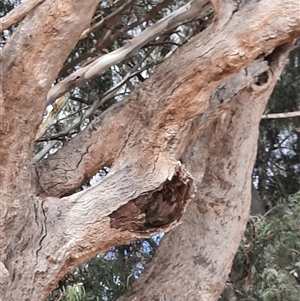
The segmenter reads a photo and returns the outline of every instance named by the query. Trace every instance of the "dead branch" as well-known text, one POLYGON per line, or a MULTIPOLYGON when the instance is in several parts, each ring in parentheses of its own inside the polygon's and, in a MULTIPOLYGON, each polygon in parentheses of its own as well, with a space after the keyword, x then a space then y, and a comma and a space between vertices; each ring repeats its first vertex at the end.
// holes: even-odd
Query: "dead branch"
POLYGON ((276 113, 266 114, 262 115, 262 119, 275 119, 286 118, 290 118, 299 117, 300 115, 300 111, 297 111, 293 112, 280 113, 276 113))

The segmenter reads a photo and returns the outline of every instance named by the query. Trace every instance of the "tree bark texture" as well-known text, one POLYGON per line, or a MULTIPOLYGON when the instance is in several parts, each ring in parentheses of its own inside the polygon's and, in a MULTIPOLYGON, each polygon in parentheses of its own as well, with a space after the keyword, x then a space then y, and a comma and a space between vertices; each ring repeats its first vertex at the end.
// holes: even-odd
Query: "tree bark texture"
POLYGON ((36 134, 45 109, 48 91, 67 57, 90 22, 98 1, 55 1, 45 0, 32 10, 20 24, 3 51, 1 78, 4 92, 1 100, 0 157, 1 220, 0 229, 0 283, 2 300, 43 300, 65 274, 98 253, 141 237, 147 237, 162 231, 167 231, 181 223, 183 215, 185 221, 165 238, 157 257, 130 294, 124 300, 216 300, 228 273, 248 217, 251 186, 250 177, 255 155, 258 124, 267 100, 284 64, 284 60, 292 42, 300 34, 299 1, 263 1, 249 5, 240 11, 227 10, 217 1, 212 1, 215 8, 215 20, 212 25, 180 49, 156 70, 155 74, 121 103, 110 108, 54 155, 34 165, 31 160, 36 134), (87 190, 74 193, 82 184, 103 166, 110 166, 111 170, 105 179, 87 190), (185 293, 178 290, 180 282, 187 286, 185 293), (195 200, 188 206, 195 194, 193 180, 197 188, 195 200), (185 165, 177 163, 180 158, 185 165))
MULTIPOLYGON (((284 67, 288 52, 288 48, 278 49, 270 62, 270 76, 264 83, 258 82, 241 90, 232 98, 233 104, 215 121, 211 122, 207 128, 203 130, 182 156, 182 162, 192 174, 197 190, 195 200, 189 204, 187 211, 184 216, 182 224, 165 235, 155 257, 134 285, 130 292, 117 300, 122 301, 132 300, 199 301, 217 300, 222 292, 231 267, 232 262, 245 229, 250 210, 252 182, 251 178, 253 165, 255 161, 260 117, 263 111, 279 75, 284 67)), ((194 123, 193 127, 199 131, 200 116, 194 123)), ((242 73, 237 76, 242 81, 242 73)))

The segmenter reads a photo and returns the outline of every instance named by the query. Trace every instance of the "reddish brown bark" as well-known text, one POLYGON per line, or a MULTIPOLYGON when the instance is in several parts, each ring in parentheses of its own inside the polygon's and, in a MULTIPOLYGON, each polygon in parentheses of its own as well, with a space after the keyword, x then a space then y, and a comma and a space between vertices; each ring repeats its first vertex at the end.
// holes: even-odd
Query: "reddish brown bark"
MULTIPOLYGON (((97 253, 140 237, 146 237, 161 231, 167 231, 180 223, 184 212, 193 195, 192 178, 177 161, 194 141, 201 141, 201 151, 198 142, 185 154, 184 161, 195 178, 198 189, 197 200, 188 208, 193 225, 186 223, 165 241, 176 245, 176 236, 190 250, 191 258, 178 256, 189 269, 194 263, 204 274, 187 291, 188 295, 177 297, 192 300, 196 288, 213 301, 221 288, 246 222, 250 195, 250 173, 254 158, 258 124, 265 104, 283 64, 280 58, 280 45, 291 43, 300 32, 298 1, 290 0, 283 5, 278 1, 254 3, 233 14, 215 1, 216 19, 210 27, 192 40, 158 68, 155 75, 129 96, 124 102, 109 109, 56 154, 33 166, 32 159, 35 135, 45 110, 47 94, 68 55, 89 24, 98 1, 54 1, 46 0, 28 14, 4 48, 1 74, 4 96, 1 100, 0 157, 1 220, 0 243, 1 294, 3 300, 42 300, 62 276, 97 253), (111 171, 105 179, 89 189, 78 193, 73 192, 105 164, 111 166, 111 171), (200 234, 196 239, 202 241, 202 247, 195 252, 188 233, 191 229, 200 234), (232 246, 227 250, 225 236, 231 239, 232 246), (257 81, 262 73, 267 82, 257 81), (237 196, 242 196, 243 203, 237 203, 237 196), (215 279, 209 274, 219 274, 215 279), (222 257, 216 258, 221 249, 222 257), (204 244, 206 238, 210 243, 204 244)), ((157 294, 171 300, 171 286, 164 285, 159 292, 156 282, 168 276, 162 272, 156 277, 151 274, 152 283, 144 287, 143 296, 149 300, 156 298, 151 290, 157 290, 157 294)), ((183 249, 174 247, 168 255, 170 260, 183 249)), ((178 291, 172 290, 176 301, 178 291)))

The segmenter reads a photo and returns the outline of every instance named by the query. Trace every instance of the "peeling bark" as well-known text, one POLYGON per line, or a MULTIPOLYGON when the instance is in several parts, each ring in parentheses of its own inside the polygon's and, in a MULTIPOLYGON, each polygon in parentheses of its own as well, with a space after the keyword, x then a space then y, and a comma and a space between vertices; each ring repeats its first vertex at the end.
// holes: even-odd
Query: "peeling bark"
POLYGON ((110 67, 123 61, 131 57, 138 52, 138 50, 156 37, 182 24, 182 23, 190 21, 194 18, 199 15, 203 8, 209 9, 211 5, 206 5, 210 2, 206 0, 193 0, 167 16, 150 27, 146 29, 140 34, 122 47, 106 55, 101 57, 70 75, 51 89, 48 94, 47 99, 48 104, 51 104, 59 97, 76 86, 80 86, 88 80, 97 75, 102 73, 110 67))
POLYGON ((250 5, 232 15, 218 1, 214 1, 216 17, 213 25, 192 40, 158 68, 155 74, 123 102, 108 110, 60 151, 34 166, 31 161, 35 138, 46 104, 47 93, 67 56, 88 26, 98 1, 55 1, 45 0, 28 14, 4 48, 1 78, 4 89, 4 100, 0 99, 1 117, 0 140, 0 172, 1 194, 0 245, 1 291, 3 300, 42 300, 62 276, 96 254, 117 245, 173 228, 181 222, 183 214, 193 195, 192 176, 196 179, 198 190, 196 201, 190 204, 184 223, 166 238, 149 273, 142 277, 152 279, 142 293, 148 301, 159 295, 168 300, 194 300, 195 296, 212 301, 221 290, 248 217, 250 189, 250 173, 254 158, 258 124, 267 98, 283 65, 280 45, 290 44, 300 33, 300 26, 298 1, 263 1, 250 5), (104 165, 112 166, 109 175, 96 185, 78 193, 73 192, 104 165), (184 296, 169 283, 177 281, 191 285, 184 296), (183 159, 192 175, 176 162, 185 154, 183 159), (171 244, 173 253, 164 259, 163 252, 171 244), (224 236, 233 244, 228 246, 224 236), (185 153, 192 143, 196 144, 185 153), (183 245, 188 252, 182 252, 183 245))
POLYGON ((161 149, 172 148, 168 143, 170 139, 174 145, 180 142, 193 118, 206 113, 212 91, 229 76, 240 71, 258 57, 271 53, 275 47, 284 44, 300 34, 300 28, 299 9, 297 1, 286 2, 285 6, 278 5, 273 0, 272 4, 262 1, 249 6, 243 11, 239 11, 234 14, 230 22, 224 24, 220 22, 211 26, 179 50, 157 69, 156 73, 142 85, 142 89, 137 89, 122 103, 113 107, 94 121, 86 130, 82 132, 69 142, 67 146, 43 162, 35 165, 39 184, 37 188, 42 195, 60 196, 72 193, 103 166, 110 166, 127 152, 136 146, 140 149, 140 143, 151 145, 159 145, 161 149), (271 24, 268 19, 268 10, 271 14, 280 17, 271 24), (224 36, 231 37, 224 41, 224 36), (171 139, 176 134, 176 140, 171 139), (244 38, 248 36, 248 43, 244 38))
POLYGON ((173 300, 184 301, 216 301, 223 290, 231 265, 245 228, 249 216, 251 196, 251 176, 256 154, 259 121, 279 75, 284 67, 289 47, 284 47, 277 50, 270 63, 271 71, 270 76, 264 84, 259 86, 259 93, 255 84, 240 91, 233 97, 231 107, 219 118, 203 131, 184 154, 182 160, 192 174, 197 188, 196 198, 189 206, 184 216, 183 223, 165 235, 154 258, 146 268, 145 272, 134 284, 132 290, 117 301, 133 300, 138 301, 146 300, 153 301, 160 300, 169 301, 173 300))
POLYGON ((44 218, 42 212, 41 199, 36 197, 31 177, 32 167, 32 153, 35 140, 35 133, 42 118, 46 103, 46 95, 51 85, 68 55, 75 45, 83 30, 89 24, 98 1, 55 1, 45 0, 37 6, 29 9, 27 14, 3 49, 3 59, 1 63, 0 76, 3 95, 0 99, 0 190, 1 197, 0 210, 0 260, 9 274, 9 279, 1 290, 1 298, 8 301, 13 300, 33 300, 32 295, 37 269, 36 262, 41 243, 45 235, 44 218))
MULTIPOLYGON (((98 184, 87 190, 62 199, 50 198, 44 203, 43 207, 47 217, 47 231, 52 235, 47 235, 42 242, 42 248, 39 254, 39 265, 45 268, 39 272, 44 277, 49 276, 50 271, 49 258, 56 263, 56 267, 51 267, 52 276, 55 273, 57 279, 97 252, 104 251, 117 244, 122 244, 137 238, 149 236, 162 231, 166 231, 181 222, 182 215, 192 195, 191 187, 177 183, 176 172, 179 167, 174 167, 169 159, 170 153, 165 153, 165 144, 161 143, 156 146, 158 152, 147 153, 148 157, 133 155, 135 148, 129 145, 131 152, 124 151, 125 157, 119 164, 114 165, 112 170, 105 179, 98 184), (173 190, 175 180, 175 187, 180 191, 178 200, 173 204, 179 204, 174 207, 172 202, 168 205, 171 198, 177 195, 169 192, 173 190), (54 248, 64 249, 65 254, 58 259, 52 255, 54 248), (86 223, 89 223, 88 240, 84 234, 86 230, 86 223), (53 246, 53 236, 61 243, 53 246), (64 242, 65 237, 72 237, 72 241, 64 242), (161 185, 161 183, 168 183, 168 177, 173 179, 170 183, 161 185), (148 159, 156 154, 155 161, 148 159), (64 233, 61 233, 60 229, 64 229, 64 233), (80 225, 77 220, 81 220, 80 225)), ((176 157, 180 158, 187 146, 214 120, 226 112, 236 100, 236 95, 240 95, 243 91, 254 87, 257 96, 256 78, 260 75, 270 71, 270 66, 268 60, 258 59, 241 72, 230 77, 227 82, 214 90, 209 101, 210 105, 204 114, 187 127, 180 137, 179 147, 173 150, 176 157)), ((207 143, 202 141, 203 147, 207 147, 207 143)), ((265 86, 261 86, 261 91, 265 91, 265 86)), ((277 80, 270 74, 270 79, 277 80)), ((259 114, 255 118, 260 119, 259 114)))

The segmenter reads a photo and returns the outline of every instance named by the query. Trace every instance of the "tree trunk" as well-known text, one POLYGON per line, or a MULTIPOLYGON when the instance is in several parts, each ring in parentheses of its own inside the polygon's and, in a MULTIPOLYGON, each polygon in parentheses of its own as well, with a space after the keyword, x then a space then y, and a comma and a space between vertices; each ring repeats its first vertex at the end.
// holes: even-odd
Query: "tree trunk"
MULTIPOLYGON (((245 229, 250 210, 252 181, 251 177, 256 155, 259 121, 278 77, 284 67, 288 52, 287 48, 278 50, 270 62, 272 74, 264 83, 259 82, 238 92, 232 99, 233 103, 230 108, 220 117, 205 129, 183 155, 182 161, 191 173, 197 188, 195 200, 188 207, 183 219, 183 223, 165 235, 154 258, 128 294, 118 299, 118 301, 134 300, 138 301, 147 300, 209 301, 217 300, 223 290, 234 257, 245 229)), ((235 77, 241 80, 242 73, 235 77)), ((195 121, 195 130, 199 124, 195 121)), ((230 82, 237 84, 236 80, 230 82)))
MULTIPOLYGON (((250 177, 255 155, 258 124, 266 102, 283 66, 286 54, 294 38, 300 34, 300 26, 298 0, 286 1, 284 7, 279 0, 255 3, 238 12, 230 1, 213 1, 215 12, 214 23, 178 51, 157 69, 155 74, 121 103, 112 107, 99 117, 58 152, 39 163, 31 164, 36 133, 46 106, 47 94, 69 53, 89 25, 98 0, 35 1, 3 50, 3 59, 0 77, 4 90, 1 100, 0 155, 1 222, 0 227, 0 291, 2 300, 43 300, 65 274, 97 254, 117 245, 124 244, 141 237, 147 237, 162 231, 168 231, 181 223, 183 214, 195 194, 193 177, 197 188, 196 198, 188 208, 183 224, 166 237, 150 271, 138 280, 149 279, 134 300, 216 300, 228 273, 248 217, 250 194, 250 177), (87 190, 74 193, 88 178, 105 165, 112 169, 105 179, 87 190), (179 281, 187 286, 186 292, 178 291, 179 281), (181 157, 184 165, 177 163, 181 157)), ((131 294, 137 294, 138 282, 131 294)))

